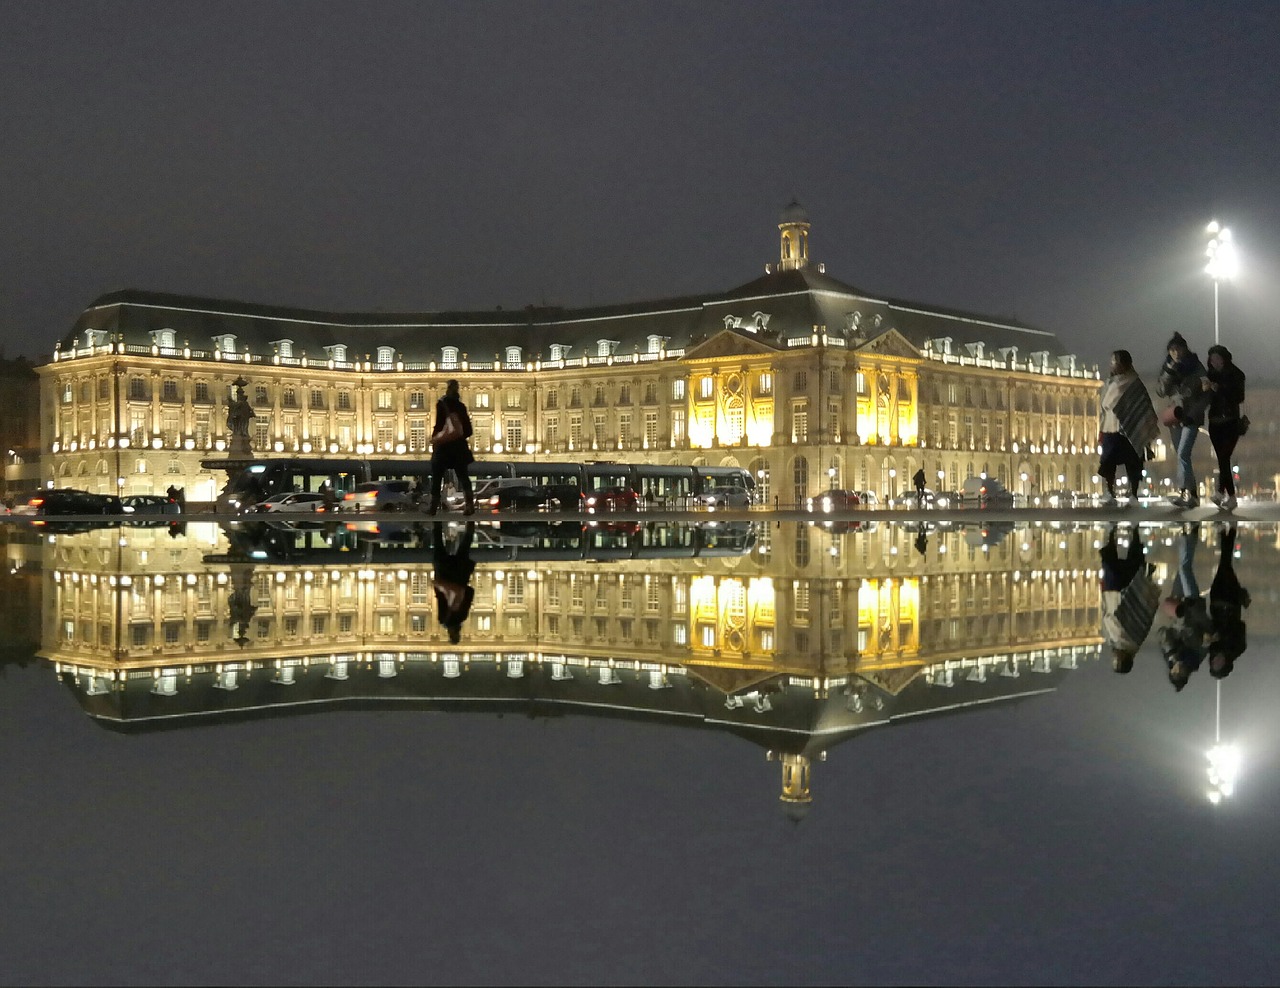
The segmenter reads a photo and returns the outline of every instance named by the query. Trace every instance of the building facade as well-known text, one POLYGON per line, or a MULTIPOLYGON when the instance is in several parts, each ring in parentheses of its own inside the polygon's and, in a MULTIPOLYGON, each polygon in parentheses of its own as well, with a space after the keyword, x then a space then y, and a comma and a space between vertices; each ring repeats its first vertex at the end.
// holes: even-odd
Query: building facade
POLYGON ((233 380, 243 375, 255 413, 251 437, 256 454, 402 455, 416 460, 427 455, 435 399, 451 376, 458 378, 474 424, 477 454, 514 459, 558 458, 739 466, 751 470, 764 503, 798 504, 824 488, 849 487, 894 496, 922 466, 936 489, 958 489, 968 476, 992 475, 1017 492, 1094 489, 1099 373, 1065 350, 1053 334, 1020 323, 883 298, 839 282, 809 260, 809 220, 794 202, 779 222, 779 259, 762 277, 723 293, 586 309, 531 307, 519 311, 335 314, 133 291, 110 292, 90 305, 41 371, 42 481, 106 492, 151 493, 176 483, 191 500, 212 500, 224 477, 200 465, 227 450, 226 410, 233 380))

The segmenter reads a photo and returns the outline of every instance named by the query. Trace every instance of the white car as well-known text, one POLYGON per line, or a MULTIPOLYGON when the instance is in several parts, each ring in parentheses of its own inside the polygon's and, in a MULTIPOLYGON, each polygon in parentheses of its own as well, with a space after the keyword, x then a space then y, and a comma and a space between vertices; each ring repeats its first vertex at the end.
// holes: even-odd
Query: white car
POLYGON ((302 512, 312 513, 326 511, 325 498, 323 494, 304 492, 294 492, 286 494, 274 496, 258 503, 253 509, 255 513, 302 512))
POLYGON ((720 486, 710 488, 694 498, 695 503, 708 509, 723 508, 747 508, 751 506, 752 500, 750 492, 743 488, 731 486, 720 486))
POLYGON ((344 511, 399 511, 408 510, 414 504, 410 481, 404 480, 391 480, 361 483, 345 495, 342 505, 344 511))

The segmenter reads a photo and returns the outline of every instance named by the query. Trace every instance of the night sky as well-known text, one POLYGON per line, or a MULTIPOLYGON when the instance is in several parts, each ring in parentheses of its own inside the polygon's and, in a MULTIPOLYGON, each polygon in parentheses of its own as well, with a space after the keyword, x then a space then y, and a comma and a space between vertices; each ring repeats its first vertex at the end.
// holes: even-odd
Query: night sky
POLYGON ((812 214, 812 254, 834 276, 870 293, 1015 318, 1052 330, 1092 362, 1124 344, 1154 365, 1171 330, 1181 330, 1202 352, 1212 340, 1212 285, 1202 271, 1202 227, 1214 216, 1233 228, 1243 257, 1243 277, 1222 291, 1223 338, 1252 373, 1280 373, 1274 336, 1280 310, 1280 133, 1280 4, 896 3, 822 4, 0 3, 0 229, 0 333, 6 355, 45 353, 97 294, 121 286, 333 310, 517 307, 542 302, 572 306, 717 291, 754 279, 776 255, 776 213, 794 195, 812 214))

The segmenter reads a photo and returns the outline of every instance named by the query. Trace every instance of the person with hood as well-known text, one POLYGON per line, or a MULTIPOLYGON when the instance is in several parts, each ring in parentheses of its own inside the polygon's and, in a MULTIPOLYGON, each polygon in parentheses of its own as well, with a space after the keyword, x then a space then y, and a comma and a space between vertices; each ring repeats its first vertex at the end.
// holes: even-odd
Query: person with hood
POLYGON ((1233 561, 1237 532, 1233 524, 1223 532, 1220 547, 1219 564, 1209 591, 1208 616, 1210 628, 1206 641, 1208 649, 1210 675, 1216 679, 1226 678, 1233 670, 1235 661, 1246 649, 1246 626, 1242 616, 1243 609, 1249 606, 1251 598, 1247 590, 1241 586, 1234 570, 1233 561))
POLYGON ((1113 669, 1117 674, 1128 674, 1132 669, 1135 655, 1150 631, 1160 602, 1160 591, 1152 577, 1155 567, 1146 563, 1145 552, 1140 536, 1140 530, 1135 526, 1126 556, 1120 557, 1117 545, 1117 528, 1113 525, 1110 530, 1108 540, 1100 550, 1102 635, 1111 648, 1113 669))
POLYGON ((1192 452, 1198 431, 1203 424, 1208 401, 1204 387, 1205 369, 1198 356, 1190 350, 1185 338, 1176 332, 1166 347, 1167 355, 1159 375, 1156 393, 1171 400, 1164 421, 1169 425, 1171 445, 1177 457, 1177 472, 1175 480, 1181 491, 1169 499, 1177 508, 1193 508, 1199 505, 1198 487, 1192 464, 1192 452))
POLYGON ((466 406, 460 398, 459 382, 454 378, 447 382, 445 395, 437 401, 435 421, 432 434, 431 479, 429 513, 435 515, 440 507, 441 491, 444 475, 448 470, 453 470, 465 499, 465 514, 470 515, 474 513, 473 489, 468 468, 475 458, 467 441, 472 434, 472 426, 466 406))
POLYGON ((1106 483, 1107 493, 1102 503, 1107 507, 1117 504, 1115 488, 1117 467, 1124 466, 1135 503, 1141 477, 1144 455, 1158 435, 1158 421, 1148 392, 1133 367, 1132 357, 1128 350, 1115 350, 1111 356, 1111 373, 1103 390, 1100 405, 1099 444, 1102 450, 1098 474, 1106 483))
POLYGON ((1239 408, 1245 397, 1245 373, 1234 364, 1231 352, 1225 346, 1215 345, 1208 350, 1208 367, 1203 387, 1209 396, 1207 415, 1209 437, 1218 461, 1218 490, 1211 498, 1221 509, 1232 511, 1237 505, 1232 459, 1235 448, 1245 428, 1245 421, 1239 408))

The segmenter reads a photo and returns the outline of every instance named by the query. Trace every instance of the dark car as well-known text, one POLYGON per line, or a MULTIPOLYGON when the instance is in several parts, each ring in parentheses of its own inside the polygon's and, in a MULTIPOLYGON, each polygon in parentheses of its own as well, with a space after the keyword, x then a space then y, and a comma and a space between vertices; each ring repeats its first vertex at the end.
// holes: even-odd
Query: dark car
POLYGON ((547 488, 539 485, 514 485, 499 487, 487 496, 476 497, 475 504, 478 511, 522 511, 549 510, 558 507, 559 503, 551 494, 547 488))
POLYGON ((97 494, 77 489, 64 488, 38 491, 28 497, 21 513, 42 516, 65 515, 117 515, 123 513, 123 506, 120 498, 114 495, 97 494))
POLYGON ((615 486, 602 488, 591 492, 584 499, 583 506, 589 512, 614 511, 639 511, 639 496, 632 488, 615 486))
POLYGON ((860 493, 852 490, 834 489, 823 492, 811 499, 810 509, 815 512, 823 513, 841 512, 861 506, 862 500, 860 493))
POLYGON ((121 499, 124 512, 131 514, 141 514, 152 515, 156 514, 167 515, 182 514, 181 504, 175 499, 164 495, 153 495, 127 495, 121 499))

